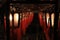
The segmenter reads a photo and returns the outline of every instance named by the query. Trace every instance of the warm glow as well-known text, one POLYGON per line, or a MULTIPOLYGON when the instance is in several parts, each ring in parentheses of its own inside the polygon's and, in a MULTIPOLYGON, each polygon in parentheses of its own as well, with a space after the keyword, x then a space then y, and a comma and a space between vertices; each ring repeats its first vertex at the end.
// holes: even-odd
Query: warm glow
POLYGON ((22 13, 20 13, 20 20, 22 17, 22 13))
POLYGON ((22 19, 22 13, 20 13, 20 23, 22 19))
POLYGON ((59 21, 60 19, 60 12, 59 14, 59 21))
POLYGON ((51 18, 52 28, 54 25, 54 13, 51 14, 51 18))
POLYGON ((47 22, 47 26, 49 22, 49 17, 50 19, 49 14, 48 12, 46 15, 47 22))
POLYGON ((43 19, 45 22, 45 14, 43 14, 43 19))
POLYGON ((14 26, 18 26, 18 20, 19 16, 18 13, 15 13, 14 16, 14 26))
POLYGON ((10 26, 12 26, 12 14, 9 15, 10 22, 10 26))
POLYGON ((12 14, 10 14, 10 21, 12 21, 12 14))
POLYGON ((6 32, 6 16, 4 16, 4 26, 6 32))

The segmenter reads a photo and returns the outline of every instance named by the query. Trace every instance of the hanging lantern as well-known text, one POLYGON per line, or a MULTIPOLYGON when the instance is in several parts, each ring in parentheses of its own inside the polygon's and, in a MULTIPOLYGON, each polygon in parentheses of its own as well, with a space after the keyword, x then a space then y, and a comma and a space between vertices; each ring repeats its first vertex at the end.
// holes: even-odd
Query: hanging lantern
POLYGON ((46 13, 46 16, 47 26, 49 22, 50 24, 50 19, 49 21, 50 18, 49 13, 46 13))
POLYGON ((15 13, 14 16, 14 25, 15 27, 18 26, 18 20, 19 16, 18 13, 15 13))
POLYGON ((10 26, 12 26, 12 14, 10 12, 9 18, 10 22, 10 26))
POLYGON ((54 13, 52 13, 51 16, 51 24, 53 28, 54 25, 54 13))
POLYGON ((18 19, 20 19, 19 15, 21 15, 19 13, 21 12, 16 10, 18 10, 16 7, 12 6, 10 6, 10 13, 9 17, 10 23, 10 27, 18 27, 19 26, 19 22, 17 21, 21 21, 18 19))
POLYGON ((17 27, 18 26, 19 14, 18 13, 14 13, 14 15, 11 14, 10 12, 9 19, 10 20, 10 27, 12 27, 14 25, 14 27, 17 27), (14 21, 14 24, 13 24, 13 21, 14 21), (14 16, 14 17, 13 17, 14 16))

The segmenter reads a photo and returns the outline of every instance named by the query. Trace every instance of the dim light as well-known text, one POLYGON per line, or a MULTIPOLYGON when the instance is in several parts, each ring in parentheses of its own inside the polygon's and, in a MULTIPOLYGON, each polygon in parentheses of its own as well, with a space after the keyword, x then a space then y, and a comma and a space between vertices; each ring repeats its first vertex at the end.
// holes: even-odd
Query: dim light
POLYGON ((59 20, 60 18, 60 12, 59 14, 59 20))

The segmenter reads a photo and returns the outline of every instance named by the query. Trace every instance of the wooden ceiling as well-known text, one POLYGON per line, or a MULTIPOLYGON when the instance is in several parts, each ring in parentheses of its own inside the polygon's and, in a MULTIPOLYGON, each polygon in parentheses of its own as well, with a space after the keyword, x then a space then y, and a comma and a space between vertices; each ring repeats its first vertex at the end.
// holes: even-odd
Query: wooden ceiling
POLYGON ((43 11, 49 8, 51 8, 55 5, 53 4, 36 4, 38 5, 34 4, 22 4, 16 3, 18 4, 9 4, 16 8, 23 10, 27 11, 25 10, 29 9, 34 10, 40 10, 41 11, 42 10, 43 11))

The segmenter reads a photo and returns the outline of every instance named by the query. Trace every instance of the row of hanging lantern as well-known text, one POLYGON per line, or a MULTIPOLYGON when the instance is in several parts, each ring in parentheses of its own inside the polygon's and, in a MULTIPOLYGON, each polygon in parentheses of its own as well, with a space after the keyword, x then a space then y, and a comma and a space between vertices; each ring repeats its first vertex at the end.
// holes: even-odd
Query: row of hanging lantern
MULTIPOLYGON (((22 16, 24 18, 26 15, 24 15, 25 13, 23 12, 27 10, 22 11, 22 13, 21 12, 16 12, 17 10, 14 7, 11 7, 11 9, 12 11, 10 12, 9 19, 10 20, 10 26, 11 28, 18 28, 19 27, 19 19, 21 22, 22 16)), ((52 25, 52 27, 54 26, 54 12, 53 11, 51 12, 51 10, 48 9, 48 10, 45 11, 45 15, 43 16, 43 19, 45 19, 48 27, 48 25, 52 25), (50 13, 52 14, 50 15, 50 13), (45 19, 46 16, 46 19, 45 19), (52 16, 50 17, 50 16, 52 16), (51 18, 51 19, 50 19, 51 18), (51 23, 51 24, 50 24, 51 23)))
POLYGON ((14 26, 15 27, 19 26, 18 25, 19 16, 19 12, 16 12, 16 8, 15 8, 11 6, 10 7, 10 13, 9 17, 10 23, 10 27, 14 26))
MULTIPOLYGON (((11 14, 10 12, 10 16, 9 19, 10 19, 10 26, 12 26, 12 19, 13 19, 12 14, 14 14, 14 24, 16 26, 18 25, 18 19, 19 19, 19 15, 22 15, 20 13, 17 13, 15 12, 11 14)), ((49 12, 48 12, 48 10, 46 11, 46 21, 47 21, 47 25, 48 25, 48 23, 50 23, 50 13, 51 13, 51 25, 54 26, 54 12, 50 12, 51 10, 49 10, 49 12), (49 13, 50 12, 50 13, 49 13)), ((13 8, 11 7, 13 10, 16 11, 16 9, 13 7, 13 8)), ((21 16, 20 17, 21 18, 21 16)))
POLYGON ((18 20, 21 22, 21 19, 24 18, 28 16, 31 14, 31 12, 34 12, 31 10, 32 7, 31 8, 28 7, 25 7, 22 5, 22 7, 20 8, 19 7, 14 7, 13 5, 10 5, 10 15, 9 15, 10 25, 12 27, 12 25, 17 26, 20 25, 18 24, 18 20), (14 21, 14 24, 13 24, 13 21, 14 21), (29 15, 27 15, 28 13, 29 15), (26 15, 25 14, 26 14, 26 15), (20 19, 20 20, 19 19, 20 19))
POLYGON ((46 36, 47 34, 46 39, 49 40, 49 39, 53 40, 53 34, 51 36, 51 38, 48 33, 51 31, 53 31, 51 33, 53 33, 54 28, 54 19, 55 13, 54 15, 54 10, 51 9, 53 8, 49 9, 49 8, 45 10, 43 14, 45 15, 43 15, 44 17, 45 22, 43 23, 46 23, 42 25, 44 25, 44 31, 46 36))
MULTIPOLYGON (((19 16, 18 13, 15 13, 14 16, 14 26, 18 26, 18 20, 19 16)), ((13 20, 11 12, 9 17, 10 21, 10 26, 12 26, 12 21, 13 23, 12 19, 13 20)))
POLYGON ((19 24, 20 20, 19 21, 20 17, 19 18, 20 14, 13 5, 10 5, 9 17, 9 21, 10 33, 10 40, 12 40, 16 39, 17 40, 17 38, 15 38, 15 36, 18 37, 16 36, 17 34, 16 28, 19 28, 19 24))
MULTIPOLYGON (((54 6, 48 8, 46 8, 42 10, 43 19, 46 21, 46 25, 50 24, 51 27, 54 27, 54 19, 55 15, 54 6)), ((41 24, 41 23, 40 22, 40 24, 41 24)))
POLYGON ((54 9, 50 8, 51 9, 48 9, 44 12, 46 12, 46 18, 47 26, 48 24, 53 27, 54 25, 54 20, 55 14, 54 13, 54 9))
MULTIPOLYGON (((10 20, 10 29, 12 29, 12 32, 10 31, 10 34, 12 33, 13 34, 12 36, 14 36, 14 34, 18 35, 17 37, 18 37, 17 39, 20 39, 19 36, 21 36, 22 37, 22 35, 25 35, 25 32, 28 25, 30 24, 31 21, 32 21, 32 18, 34 18, 32 17, 33 15, 32 16, 33 12, 30 10, 30 8, 27 8, 27 9, 22 8, 21 10, 18 10, 19 8, 17 10, 15 8, 11 8, 12 9, 12 11, 10 11, 9 20, 10 20), (13 31, 16 30, 16 33, 14 32, 13 31), (18 35, 18 34, 20 34, 20 35, 18 35), (18 33, 18 34, 15 34, 18 33), (18 10, 18 11, 17 10, 18 10), (17 30, 16 29, 17 29, 17 30), (20 32, 20 33, 19 33, 20 32)), ((14 38, 14 39, 16 39, 14 38)))

